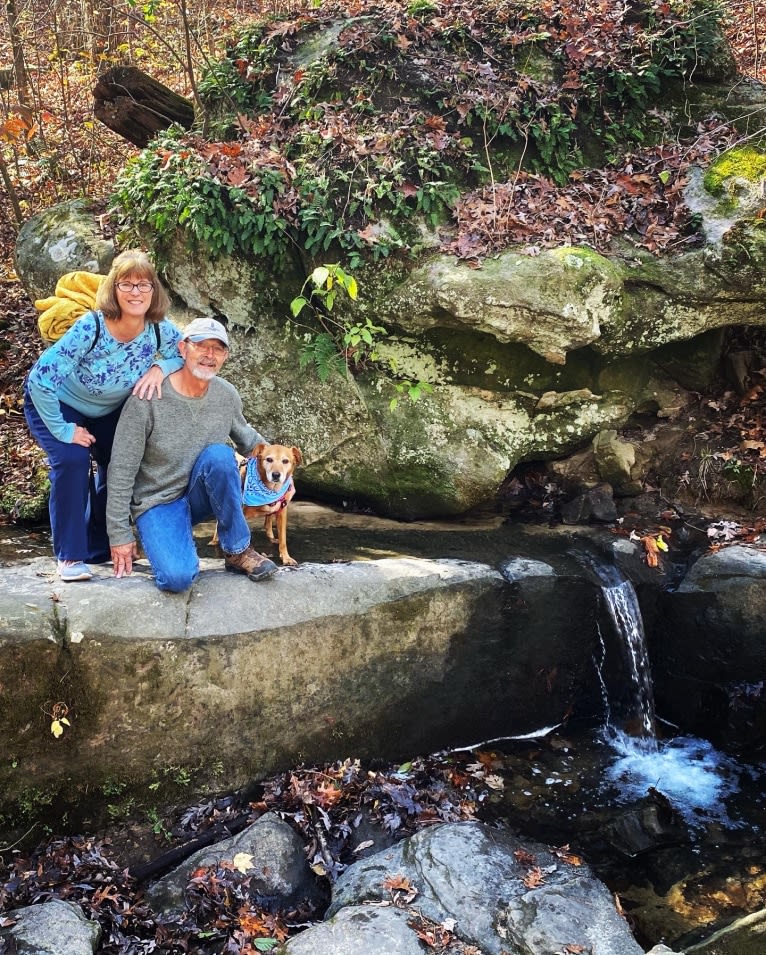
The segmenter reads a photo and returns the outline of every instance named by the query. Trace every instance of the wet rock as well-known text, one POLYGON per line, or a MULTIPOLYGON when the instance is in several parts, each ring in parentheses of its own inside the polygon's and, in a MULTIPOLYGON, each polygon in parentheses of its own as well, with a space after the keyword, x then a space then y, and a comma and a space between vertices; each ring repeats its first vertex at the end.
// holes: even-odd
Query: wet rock
POLYGON ((263 896, 276 896, 285 907, 316 896, 316 886, 306 858, 302 841, 289 824, 273 814, 268 813, 237 835, 197 851, 171 873, 149 887, 147 897, 155 911, 173 915, 183 912, 186 888, 191 872, 198 868, 213 866, 239 858, 239 867, 250 879, 250 890, 263 896))
POLYGON ((388 875, 405 876, 418 891, 416 907, 426 917, 438 923, 454 918, 460 938, 491 955, 500 955, 501 951, 559 952, 567 945, 582 945, 585 949, 602 950, 613 955, 642 955, 642 950, 632 937, 627 925, 617 913, 610 892, 591 873, 587 866, 576 867, 564 862, 542 846, 476 823, 457 823, 426 829, 387 850, 349 867, 335 885, 328 916, 365 901, 390 901, 391 893, 383 884, 388 875))
POLYGON ((766 628, 766 552, 752 547, 735 545, 701 557, 688 572, 677 590, 663 595, 659 603, 654 638, 650 646, 658 708, 670 720, 686 730, 711 739, 724 748, 737 748, 762 742, 766 729, 766 644, 763 639, 766 628))
POLYGON ((618 518, 610 484, 602 484, 590 489, 561 505, 561 511, 562 519, 565 524, 587 524, 592 522, 603 523, 612 523, 618 518))
POLYGON ((654 790, 648 797, 624 812, 606 826, 604 833, 605 838, 617 851, 626 856, 632 857, 662 846, 676 844, 685 841, 688 835, 686 828, 673 809, 666 797, 654 790))
POLYGON ((16 920, 14 925, 0 929, 0 939, 10 943, 10 950, 21 955, 94 955, 101 938, 101 927, 97 922, 88 920, 79 907, 69 902, 54 899, 47 902, 14 910, 7 916, 16 920))
POLYGON ((410 911, 393 907, 382 908, 375 905, 356 905, 341 909, 337 914, 325 922, 310 928, 287 943, 284 950, 290 955, 343 955, 423 955, 423 948, 415 932, 408 923, 412 916, 410 911))

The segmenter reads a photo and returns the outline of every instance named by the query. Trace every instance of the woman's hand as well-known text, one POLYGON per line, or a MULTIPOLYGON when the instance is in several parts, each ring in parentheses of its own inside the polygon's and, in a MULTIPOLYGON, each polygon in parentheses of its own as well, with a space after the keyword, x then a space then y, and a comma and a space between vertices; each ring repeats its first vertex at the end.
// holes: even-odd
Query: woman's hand
POLYGON ((137 546, 135 542, 127 544, 114 546, 110 548, 114 571, 114 576, 118 578, 131 575, 133 560, 138 558, 137 546))
POLYGON ((96 439, 83 425, 76 425, 75 428, 71 443, 79 445, 88 448, 95 443, 96 439))
POLYGON ((261 506, 261 513, 266 514, 274 514, 278 512, 288 505, 295 495, 295 485, 291 484, 285 494, 276 502, 274 504, 261 506))
POLYGON ((154 364, 135 384, 132 393, 140 399, 150 399, 153 397, 161 398, 161 386, 165 376, 161 368, 154 364))

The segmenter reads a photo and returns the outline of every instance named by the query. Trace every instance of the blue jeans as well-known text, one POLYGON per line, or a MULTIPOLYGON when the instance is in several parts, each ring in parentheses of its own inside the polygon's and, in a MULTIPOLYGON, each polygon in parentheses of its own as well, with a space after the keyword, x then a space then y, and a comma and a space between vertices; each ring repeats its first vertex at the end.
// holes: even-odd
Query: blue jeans
POLYGON ((172 502, 152 507, 137 518, 136 527, 145 552, 154 572, 156 583, 160 590, 174 592, 187 591, 199 574, 199 562, 191 528, 202 521, 217 519, 219 543, 226 554, 238 554, 250 545, 250 530, 243 515, 239 469, 232 448, 222 444, 213 444, 201 452, 192 469, 187 489, 183 496, 172 502))
POLYGON ((38 413, 25 385, 24 394, 24 413, 34 441, 47 453, 50 483, 49 509, 54 555, 61 560, 82 560, 100 564, 111 559, 105 521, 106 493, 106 477, 115 431, 122 407, 98 418, 91 418, 64 403, 60 404, 63 420, 85 426, 97 441, 89 448, 60 441, 52 435, 38 413))

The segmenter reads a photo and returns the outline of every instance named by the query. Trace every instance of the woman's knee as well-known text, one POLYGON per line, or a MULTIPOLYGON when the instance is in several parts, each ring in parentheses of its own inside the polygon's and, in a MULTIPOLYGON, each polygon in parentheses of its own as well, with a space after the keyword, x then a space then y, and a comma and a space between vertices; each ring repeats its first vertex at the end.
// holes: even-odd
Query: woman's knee
POLYGON ((48 451, 48 457, 52 471, 60 475, 87 473, 91 465, 90 453, 88 449, 80 445, 62 443, 54 452, 48 451))

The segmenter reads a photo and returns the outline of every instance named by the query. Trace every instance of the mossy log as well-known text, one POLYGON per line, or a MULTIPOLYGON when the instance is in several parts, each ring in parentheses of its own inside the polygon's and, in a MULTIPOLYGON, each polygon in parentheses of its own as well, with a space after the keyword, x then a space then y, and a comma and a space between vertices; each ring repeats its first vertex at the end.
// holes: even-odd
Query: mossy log
POLYGON ((176 123, 189 130, 194 122, 194 108, 191 102, 133 66, 119 66, 111 69, 100 76, 93 91, 95 115, 103 124, 136 146, 145 147, 154 135, 176 123))

